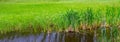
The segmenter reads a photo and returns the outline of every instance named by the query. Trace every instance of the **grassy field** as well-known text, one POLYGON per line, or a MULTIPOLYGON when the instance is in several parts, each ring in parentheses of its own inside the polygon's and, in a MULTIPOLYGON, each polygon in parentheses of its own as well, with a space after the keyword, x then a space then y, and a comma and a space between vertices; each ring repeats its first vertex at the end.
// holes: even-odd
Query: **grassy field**
POLYGON ((17 32, 28 31, 35 31, 33 32, 41 31, 45 32, 46 31, 66 31, 66 29, 70 28, 74 28, 75 31, 85 30, 89 29, 89 30, 93 31, 100 28, 101 35, 100 37, 104 39, 106 39, 104 38, 108 36, 105 36, 108 32, 109 31, 110 36, 115 38, 112 39, 118 38, 116 40, 117 40, 120 39, 120 35, 118 34, 120 34, 119 30, 120 28, 120 2, 119 0, 111 1, 113 0, 105 1, 98 1, 100 0, 96 1, 92 2, 93 1, 86 2, 88 1, 78 2, 80 1, 76 2, 72 1, 68 2, 64 1, 50 2, 41 2, 40 4, 39 0, 37 3, 36 1, 34 2, 30 1, 32 2, 23 2, 20 0, 20 2, 18 1, 12 2, 14 1, 10 2, 2 1, 0 0, 0 34, 2 34, 13 31, 17 32), (119 37, 117 36, 119 35, 119 37))
MULTIPOLYGON (((93 27, 95 28, 100 26, 105 23, 105 26, 108 27, 115 26, 119 27, 120 19, 119 20, 120 16, 120 7, 119 2, 90 2, 86 3, 82 2, 81 3, 79 2, 75 2, 77 3, 73 2, 68 3, 62 2, 64 3, 51 2, 53 3, 1 3, 0 6, 0 32, 2 33, 6 32, 22 30, 26 29, 30 29, 39 28, 43 30, 41 31, 52 30, 64 30, 70 27, 71 24, 72 26, 72 28, 81 28, 85 25, 87 25, 86 28, 92 29, 93 27)), ((34 31, 36 31, 35 29, 34 31)))

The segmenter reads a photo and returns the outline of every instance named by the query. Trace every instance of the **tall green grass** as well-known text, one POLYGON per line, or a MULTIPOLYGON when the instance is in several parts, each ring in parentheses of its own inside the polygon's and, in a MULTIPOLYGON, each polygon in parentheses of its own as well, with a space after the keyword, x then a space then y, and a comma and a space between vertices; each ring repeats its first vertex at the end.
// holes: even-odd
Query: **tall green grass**
POLYGON ((7 28, 12 27, 10 28, 17 26, 15 27, 19 26, 20 28, 24 28, 25 26, 25 28, 30 25, 34 25, 32 26, 36 28, 36 25, 38 25, 42 27, 43 28, 49 28, 51 24, 55 25, 55 28, 66 28, 70 25, 72 25, 74 29, 75 28, 79 28, 77 27, 81 24, 84 24, 91 25, 91 26, 95 24, 101 24, 103 19, 104 18, 105 18, 105 22, 109 25, 114 25, 115 23, 115 25, 119 24, 120 20, 119 22, 120 14, 119 16, 120 12, 119 5, 117 7, 117 4, 113 5, 115 4, 107 4, 103 5, 99 4, 98 5, 94 4, 83 4, 79 5, 79 3, 74 3, 76 4, 67 5, 69 4, 30 4, 32 5, 28 4, 0 4, 1 7, 0 8, 1 9, 0 12, 0 18, 1 26, 0 24, 1 29, 4 28, 4 29, 7 28), (84 5, 89 5, 87 6, 84 5))

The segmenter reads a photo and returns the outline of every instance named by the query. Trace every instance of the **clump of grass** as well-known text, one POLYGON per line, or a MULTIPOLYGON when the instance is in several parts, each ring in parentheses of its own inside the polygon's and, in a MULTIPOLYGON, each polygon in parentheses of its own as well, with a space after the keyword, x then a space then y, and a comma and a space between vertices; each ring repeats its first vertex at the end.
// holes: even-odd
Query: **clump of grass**
POLYGON ((87 8, 86 12, 85 10, 85 14, 84 18, 85 24, 92 25, 94 17, 93 18, 93 13, 91 8, 87 8))
POLYGON ((78 26, 80 21, 80 17, 78 12, 73 10, 68 10, 66 14, 63 16, 67 19, 65 20, 69 20, 68 21, 69 28, 73 28, 73 29, 78 28, 75 26, 78 26), (72 27, 70 27, 70 26, 71 26, 72 27))
POLYGON ((69 28, 74 29, 78 27, 76 26, 78 26, 80 21, 80 17, 78 12, 74 10, 70 10, 66 11, 66 14, 59 15, 61 16, 58 18, 61 20, 57 23, 59 23, 58 27, 61 28, 65 28, 63 29, 69 28))

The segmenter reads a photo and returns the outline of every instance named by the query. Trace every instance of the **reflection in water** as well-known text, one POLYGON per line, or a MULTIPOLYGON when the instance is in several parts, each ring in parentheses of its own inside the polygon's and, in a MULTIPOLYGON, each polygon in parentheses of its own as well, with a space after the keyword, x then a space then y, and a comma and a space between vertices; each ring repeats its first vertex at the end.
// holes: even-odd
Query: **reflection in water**
POLYGON ((97 34, 95 29, 94 34, 93 41, 96 42, 97 42, 97 34))
POLYGON ((16 35, 8 37, 2 38, 1 37, 0 42, 97 42, 97 38, 96 31, 93 32, 95 33, 85 33, 84 31, 84 33, 70 32, 57 32, 47 33, 43 33, 43 32, 39 34, 35 34, 23 35, 16 35))
POLYGON ((84 31, 82 38, 81 37, 81 42, 86 42, 85 37, 85 33, 84 31))

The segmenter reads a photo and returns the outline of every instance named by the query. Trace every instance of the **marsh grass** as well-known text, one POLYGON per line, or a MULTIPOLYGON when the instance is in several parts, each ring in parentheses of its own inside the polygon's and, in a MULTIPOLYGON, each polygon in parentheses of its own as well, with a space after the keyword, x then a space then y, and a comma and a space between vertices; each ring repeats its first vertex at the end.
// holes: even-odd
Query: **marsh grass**
MULTIPOLYGON (((120 34, 119 30, 120 26, 120 7, 118 6, 111 5, 109 6, 110 5, 104 6, 104 5, 100 7, 98 6, 89 6, 85 7, 84 5, 82 6, 83 5, 79 6, 77 6, 71 5, 74 6, 72 7, 68 7, 70 6, 64 5, 62 4, 61 6, 65 6, 61 8, 59 5, 50 4, 46 4, 44 5, 39 5, 41 6, 37 5, 33 6, 32 5, 28 5, 26 9, 26 7, 24 7, 20 9, 19 8, 17 12, 16 9, 10 10, 12 9, 7 8, 5 9, 1 9, 0 13, 3 13, 5 14, 2 14, 0 14, 1 18, 0 16, 0 30, 1 34, 4 34, 11 31, 22 32, 26 31, 37 32, 45 32, 49 31, 50 32, 55 31, 59 32, 67 30, 70 28, 71 28, 75 31, 83 32, 83 33, 88 31, 89 29, 91 33, 92 32, 95 30, 99 29, 99 33, 96 33, 98 34, 100 33, 101 34, 100 37, 101 38, 103 39, 103 42, 108 42, 110 41, 119 42, 118 39, 120 38, 120 34), (50 8, 48 8, 42 9, 43 8, 47 6, 50 6, 50 8), (20 11, 24 11, 26 12, 22 12, 26 14, 21 14, 19 13, 23 13, 20 11), (8 11, 6 10, 9 9, 8 13, 6 13, 6 14, 4 12, 8 11), (37 6, 41 8, 41 9, 37 8, 35 7, 37 6), (30 15, 29 11, 32 11, 30 15), (52 8, 52 7, 56 7, 57 8, 52 8), (18 13, 20 14, 18 15, 16 14, 18 13), (110 34, 110 36, 106 36, 108 35, 110 34), (39 10, 34 10, 37 9, 39 10), (67 6, 67 10, 66 8, 67 6), (51 6, 52 5, 54 6, 51 6), (28 7, 29 6, 31 7, 28 7), (74 7, 76 7, 74 8, 73 7, 74 7), (78 8, 79 7, 81 8, 78 8), (84 7, 86 8, 83 8, 84 7), (31 9, 32 8, 34 9, 31 9), (46 11, 47 10, 49 11, 46 11), (37 13, 34 13, 35 12, 37 13), (107 39, 108 38, 110 39, 107 39)), ((23 7, 18 5, 17 8, 23 7)), ((8 7, 3 5, 3 7, 1 6, 2 8, 6 7, 8 7)), ((13 4, 12 8, 16 7, 13 4)))

